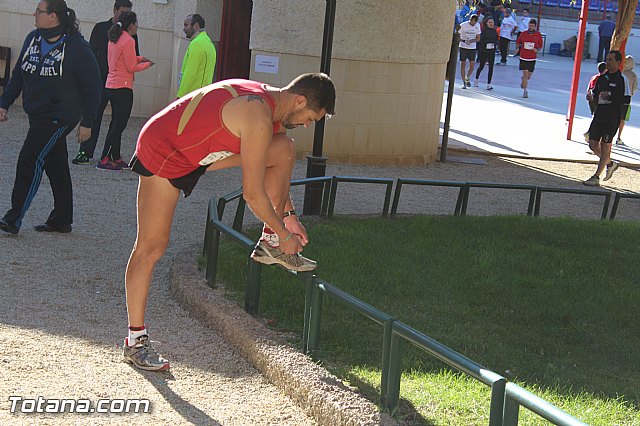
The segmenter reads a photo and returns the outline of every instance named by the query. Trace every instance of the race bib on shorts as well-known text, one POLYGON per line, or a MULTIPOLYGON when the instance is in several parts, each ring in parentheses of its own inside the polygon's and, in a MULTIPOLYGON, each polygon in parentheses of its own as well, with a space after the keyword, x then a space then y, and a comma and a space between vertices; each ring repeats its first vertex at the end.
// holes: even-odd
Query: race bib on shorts
POLYGON ((486 49, 491 50, 489 49, 493 49, 495 48, 495 44, 493 43, 487 43, 486 45, 486 49))
POLYGON ((527 50, 534 50, 535 48, 535 43, 533 42, 524 42, 524 48, 527 50))
POLYGON ((204 158, 198 163, 202 166, 207 166, 213 163, 221 160, 231 156, 233 155, 233 153, 228 151, 218 151, 220 152, 215 152, 211 153, 204 158))

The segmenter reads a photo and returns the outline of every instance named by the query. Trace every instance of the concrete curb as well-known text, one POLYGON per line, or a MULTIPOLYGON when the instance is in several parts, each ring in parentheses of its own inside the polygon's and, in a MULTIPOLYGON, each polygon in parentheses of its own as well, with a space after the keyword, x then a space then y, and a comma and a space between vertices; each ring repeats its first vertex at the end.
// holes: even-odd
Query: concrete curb
POLYGON ((209 288, 203 275, 198 269, 195 261, 198 248, 192 247, 181 252, 174 258, 170 273, 170 290, 178 302, 197 319, 218 330, 222 337, 255 366, 272 384, 289 397, 320 425, 334 426, 339 425, 349 426, 358 425, 396 425, 400 424, 388 415, 380 412, 375 405, 351 389, 306 356, 290 347, 277 333, 269 329, 245 312, 234 303, 225 298, 222 290, 209 288))

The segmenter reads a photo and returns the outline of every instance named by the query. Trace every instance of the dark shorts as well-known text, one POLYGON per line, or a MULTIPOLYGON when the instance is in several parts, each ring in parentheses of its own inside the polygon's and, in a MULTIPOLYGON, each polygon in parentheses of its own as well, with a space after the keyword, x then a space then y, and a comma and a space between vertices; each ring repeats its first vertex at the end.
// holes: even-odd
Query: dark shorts
POLYGON ((593 140, 598 141, 602 143, 611 143, 618 130, 619 122, 613 124, 609 123, 601 122, 592 122, 589 131, 589 140, 593 140))
POLYGON ((475 61, 476 57, 476 50, 474 49, 470 49, 460 48, 460 60, 461 62, 469 60, 470 61, 475 61))
MULTIPOLYGON (((168 179, 171 184, 177 189, 182 190, 185 198, 191 194, 199 179, 206 171, 208 166, 201 166, 184 176, 176 178, 168 179)), ((134 154, 131 160, 129 166, 132 171, 142 176, 149 177, 154 175, 146 168, 134 154)))
POLYGON ((521 59, 519 65, 519 70, 526 70, 530 72, 534 72, 536 60, 530 61, 526 61, 521 59))

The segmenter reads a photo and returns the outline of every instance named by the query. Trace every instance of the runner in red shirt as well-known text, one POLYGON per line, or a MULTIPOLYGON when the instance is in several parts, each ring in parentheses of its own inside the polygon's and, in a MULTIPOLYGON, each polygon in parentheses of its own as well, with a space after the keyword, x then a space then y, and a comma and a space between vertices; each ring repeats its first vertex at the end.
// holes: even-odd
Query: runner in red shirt
POLYGON ((308 241, 306 230, 296 216, 289 194, 290 179, 295 162, 295 148, 293 140, 284 134, 284 130, 308 125, 334 113, 335 88, 327 74, 314 73, 299 76, 285 87, 279 88, 253 81, 236 79, 221 81, 195 91, 175 101, 150 119, 143 128, 138 139, 136 150, 130 164, 131 170, 139 175, 137 198, 137 237, 126 269, 125 282, 129 330, 123 349, 125 361, 143 370, 167 370, 170 364, 151 345, 145 323, 145 312, 153 270, 168 245, 173 216, 181 190, 188 197, 203 173, 231 167, 241 167, 243 196, 252 212, 265 223, 263 234, 252 255, 254 261, 269 264, 278 264, 297 271, 310 271, 316 267, 316 263, 299 255, 308 241))
POLYGON ((523 90, 523 98, 528 98, 528 81, 534 71, 538 51, 543 45, 541 33, 536 30, 537 21, 534 19, 530 19, 528 26, 528 31, 520 33, 516 42, 516 47, 520 53, 520 63, 519 68, 522 72, 522 78, 521 87, 523 90))

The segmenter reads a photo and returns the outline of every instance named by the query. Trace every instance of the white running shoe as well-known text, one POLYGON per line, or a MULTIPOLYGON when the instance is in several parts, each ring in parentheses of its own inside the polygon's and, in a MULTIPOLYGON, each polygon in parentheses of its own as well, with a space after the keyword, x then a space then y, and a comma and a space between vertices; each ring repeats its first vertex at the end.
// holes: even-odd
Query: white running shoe
POLYGON ((312 271, 317 268, 317 263, 314 261, 304 257, 299 254, 287 254, 283 252, 277 247, 273 247, 269 245, 261 239, 257 244, 251 256, 252 260, 264 264, 270 265, 277 264, 289 270, 292 270, 298 272, 307 272, 312 271))

